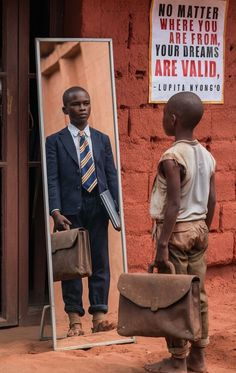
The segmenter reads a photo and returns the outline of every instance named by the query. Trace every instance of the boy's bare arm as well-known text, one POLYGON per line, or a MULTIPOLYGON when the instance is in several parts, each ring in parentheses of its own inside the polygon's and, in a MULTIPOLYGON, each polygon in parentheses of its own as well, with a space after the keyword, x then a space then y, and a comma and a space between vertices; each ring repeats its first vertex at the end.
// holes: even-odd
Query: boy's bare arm
POLYGON ((167 262, 169 257, 168 252, 168 243, 172 232, 175 225, 179 210, 180 204, 180 187, 181 183, 180 178, 180 168, 178 164, 173 160, 166 160, 162 162, 162 168, 167 184, 167 201, 164 218, 162 230, 159 239, 157 243, 157 251, 155 260, 155 264, 160 267, 167 266, 167 262))
POLYGON ((214 174, 213 174, 210 180, 210 188, 208 202, 208 210, 206 218, 206 224, 209 230, 213 219, 215 207, 216 201, 215 184, 215 178, 214 174))

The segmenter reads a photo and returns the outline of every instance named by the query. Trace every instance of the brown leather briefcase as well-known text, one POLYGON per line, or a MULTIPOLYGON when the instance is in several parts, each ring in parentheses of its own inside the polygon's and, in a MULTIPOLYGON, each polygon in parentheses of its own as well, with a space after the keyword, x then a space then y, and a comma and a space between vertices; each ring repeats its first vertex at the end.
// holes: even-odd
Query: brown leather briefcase
POLYGON ((91 257, 89 236, 88 231, 82 228, 74 229, 56 232, 51 234, 52 259, 53 273, 53 277, 54 281, 59 281, 91 276, 92 272, 92 266, 91 257))
POLYGON ((123 336, 171 337, 192 340, 197 340, 201 337, 200 308, 200 288, 199 290, 200 281, 197 276, 172 274, 129 274, 125 273, 120 276, 118 283, 118 289, 120 294, 117 332, 123 336))

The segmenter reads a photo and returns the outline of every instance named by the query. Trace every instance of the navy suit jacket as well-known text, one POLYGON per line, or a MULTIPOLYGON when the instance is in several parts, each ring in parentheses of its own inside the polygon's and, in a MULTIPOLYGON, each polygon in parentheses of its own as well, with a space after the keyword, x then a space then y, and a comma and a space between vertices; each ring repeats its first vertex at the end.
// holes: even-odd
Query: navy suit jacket
MULTIPOLYGON (((61 213, 65 215, 72 215, 77 214, 81 207, 82 203, 82 195, 81 191, 82 187, 80 167, 74 142, 67 127, 60 131, 47 137, 46 142, 47 173, 48 181, 49 205, 50 212, 54 209, 60 209, 61 213)), ((109 137, 96 129, 90 127, 90 131, 93 150, 93 156, 95 164, 99 193, 109 189, 115 201, 118 205, 118 190, 117 171, 115 166, 109 137)))

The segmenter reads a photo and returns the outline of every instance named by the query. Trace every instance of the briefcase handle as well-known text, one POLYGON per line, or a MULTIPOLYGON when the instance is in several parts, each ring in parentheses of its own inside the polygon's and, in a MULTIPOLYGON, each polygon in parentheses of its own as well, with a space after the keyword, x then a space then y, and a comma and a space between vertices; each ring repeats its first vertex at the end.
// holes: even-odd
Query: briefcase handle
MULTIPOLYGON (((81 231, 86 230, 84 227, 79 227, 77 228, 69 228, 69 230, 74 229, 83 230, 81 231)), ((59 231, 55 229, 55 224, 53 228, 53 233, 59 232, 59 231)), ((66 230, 61 230, 64 231, 66 230)))
MULTIPOLYGON (((149 264, 148 267, 148 273, 152 273, 154 272, 154 268, 156 268, 158 271, 158 266, 154 263, 156 262, 153 262, 149 264)), ((172 262, 168 261, 168 262, 167 266, 170 271, 171 274, 175 274, 176 273, 175 268, 172 262)))

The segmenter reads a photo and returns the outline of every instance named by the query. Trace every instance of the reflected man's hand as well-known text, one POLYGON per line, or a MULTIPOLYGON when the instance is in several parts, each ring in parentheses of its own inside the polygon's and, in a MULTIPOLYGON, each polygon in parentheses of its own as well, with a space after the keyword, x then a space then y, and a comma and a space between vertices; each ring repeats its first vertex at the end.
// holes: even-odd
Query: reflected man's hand
POLYGON ((72 225, 72 224, 65 216, 61 214, 59 210, 55 210, 52 214, 52 217, 54 221, 54 231, 70 230, 70 225, 72 225))

